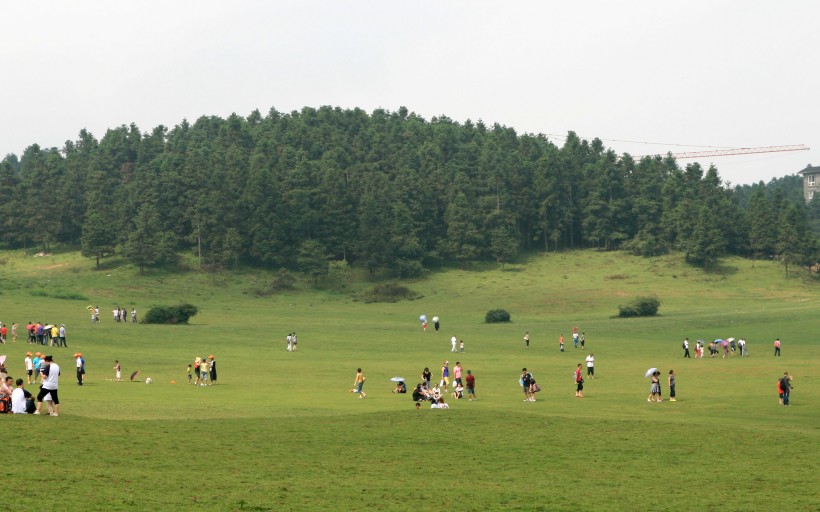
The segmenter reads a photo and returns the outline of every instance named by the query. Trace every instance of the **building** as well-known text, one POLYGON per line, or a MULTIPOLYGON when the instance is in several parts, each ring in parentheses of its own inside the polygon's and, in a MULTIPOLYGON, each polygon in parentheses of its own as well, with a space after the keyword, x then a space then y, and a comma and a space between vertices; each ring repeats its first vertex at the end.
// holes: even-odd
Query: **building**
POLYGON ((816 192, 820 191, 820 166, 812 166, 810 163, 805 169, 799 172, 803 177, 803 189, 805 201, 808 203, 812 200, 816 192))

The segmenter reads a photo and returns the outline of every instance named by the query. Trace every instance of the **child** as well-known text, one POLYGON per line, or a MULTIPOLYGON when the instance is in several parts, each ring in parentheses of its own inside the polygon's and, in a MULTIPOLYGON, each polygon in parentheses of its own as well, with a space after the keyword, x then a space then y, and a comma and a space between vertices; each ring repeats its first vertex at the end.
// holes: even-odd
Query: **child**
POLYGON ((207 386, 209 379, 209 364, 206 358, 202 357, 200 364, 200 380, 202 386, 207 386))
POLYGON ((464 342, 462 339, 460 342, 460 352, 463 353, 464 353, 464 342))
POLYGON ((564 352, 564 338, 562 334, 561 334, 559 338, 559 346, 560 352, 564 352))
POLYGON ((112 368, 115 370, 116 374, 115 380, 118 382, 121 382, 121 365, 118 360, 115 360, 115 366, 112 368))
POLYGON ((189 363, 187 369, 187 379, 189 384, 192 384, 192 364, 189 363))

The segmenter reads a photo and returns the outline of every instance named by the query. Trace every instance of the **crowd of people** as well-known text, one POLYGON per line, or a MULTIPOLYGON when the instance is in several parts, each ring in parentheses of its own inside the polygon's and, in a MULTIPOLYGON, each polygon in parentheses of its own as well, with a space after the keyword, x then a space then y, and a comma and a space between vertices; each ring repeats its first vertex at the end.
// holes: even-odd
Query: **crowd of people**
POLYGON ((215 356, 212 354, 206 357, 197 356, 192 364, 189 364, 187 370, 187 379, 188 383, 198 386, 216 385, 217 381, 217 369, 215 356))
POLYGON ((41 414, 42 403, 45 403, 49 416, 58 416, 60 411, 60 404, 58 392, 60 371, 59 365, 53 361, 53 355, 44 355, 38 352, 32 360, 32 353, 28 352, 26 358, 26 366, 27 382, 20 378, 15 379, 7 374, 7 370, 4 363, 0 363, 0 413, 30 414, 41 414), (39 377, 40 390, 35 398, 25 387, 36 383, 39 377))

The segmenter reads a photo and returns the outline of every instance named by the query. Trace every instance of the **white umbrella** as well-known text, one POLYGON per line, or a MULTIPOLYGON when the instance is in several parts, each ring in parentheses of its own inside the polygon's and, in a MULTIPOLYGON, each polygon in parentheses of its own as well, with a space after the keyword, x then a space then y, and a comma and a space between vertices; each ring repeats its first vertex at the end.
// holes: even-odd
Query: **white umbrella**
POLYGON ((419 319, 421 323, 422 322, 426 322, 427 320, 427 319, 426 315, 420 315, 419 319))
POLYGON ((649 369, 648 369, 645 375, 645 378, 647 378, 657 371, 657 368, 651 368, 649 369))
POLYGON ((7 357, 6 355, 0 355, 0 364, 4 364, 5 361, 7 357))
POLYGON ((434 316, 432 319, 433 323, 437 323, 439 322, 439 318, 438 316, 434 316))
POLYGON ((729 342, 735 341, 735 338, 731 337, 730 337, 725 340, 729 342))
POLYGON ((396 382, 403 382, 406 380, 402 377, 398 377, 398 376, 390 379, 391 381, 396 382))
POLYGON ((42 327, 45 329, 50 329, 54 327, 52 324, 49 324, 42 327))

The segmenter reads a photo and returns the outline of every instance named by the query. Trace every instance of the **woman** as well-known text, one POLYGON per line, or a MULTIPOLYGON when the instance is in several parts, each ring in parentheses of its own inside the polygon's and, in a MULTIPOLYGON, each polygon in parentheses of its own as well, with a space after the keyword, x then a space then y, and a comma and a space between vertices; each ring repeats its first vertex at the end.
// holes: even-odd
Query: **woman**
POLYGON ((651 381, 650 394, 647 401, 652 402, 661 402, 660 391, 659 378, 660 372, 655 370, 651 377, 651 381))
POLYGON ((668 382, 670 393, 670 402, 676 402, 675 379, 675 375, 674 370, 670 370, 668 377, 668 382))
POLYGON ((583 390, 583 386, 584 380, 581 375, 582 367, 582 363, 578 363, 575 372, 576 391, 575 396, 583 398, 584 396, 582 392, 583 390))
POLYGON ((428 367, 425 367, 421 375, 421 377, 425 387, 429 389, 430 387, 430 383, 432 376, 431 372, 428 367))

